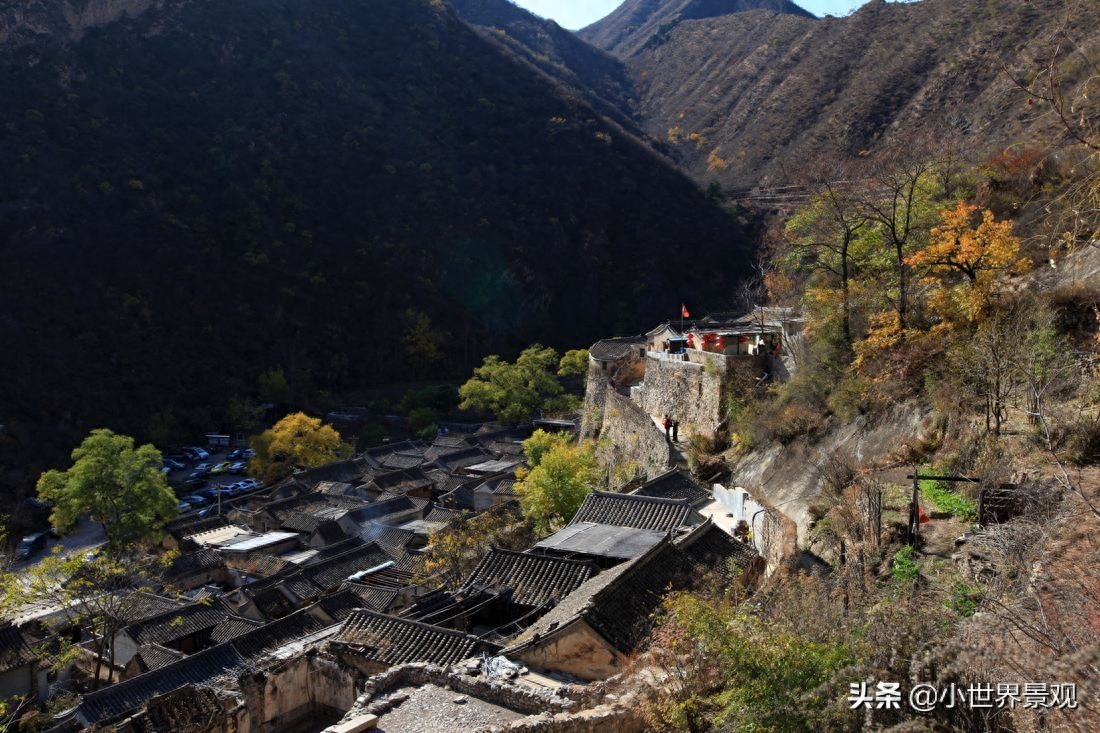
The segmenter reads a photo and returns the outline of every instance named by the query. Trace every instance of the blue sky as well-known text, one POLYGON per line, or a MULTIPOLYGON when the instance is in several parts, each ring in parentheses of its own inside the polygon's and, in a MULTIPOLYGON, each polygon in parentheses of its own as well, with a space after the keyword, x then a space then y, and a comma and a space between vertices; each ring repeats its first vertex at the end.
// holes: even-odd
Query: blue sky
MULTIPOLYGON (((565 28, 577 29, 587 25, 605 16, 620 4, 623 0, 513 0, 517 4, 540 16, 553 19, 565 28)), ((819 16, 826 14, 841 16, 864 3, 868 0, 793 0, 805 9, 819 16)))

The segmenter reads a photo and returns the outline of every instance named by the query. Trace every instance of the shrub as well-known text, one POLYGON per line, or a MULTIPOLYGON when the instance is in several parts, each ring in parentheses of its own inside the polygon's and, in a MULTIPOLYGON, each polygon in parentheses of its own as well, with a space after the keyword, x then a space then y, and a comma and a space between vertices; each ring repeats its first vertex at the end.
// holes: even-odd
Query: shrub
POLYGON ((896 552, 892 560, 891 573, 896 581, 903 584, 911 584, 918 578, 920 573, 918 564, 913 558, 913 548, 907 545, 896 552))
POLYGON ((954 492, 945 486, 942 482, 925 480, 921 482, 921 493, 932 502, 939 511, 947 512, 960 519, 969 522, 977 521, 977 506, 974 501, 965 496, 954 492))
POLYGON ((946 608, 955 612, 963 617, 969 617, 974 615, 984 596, 983 590, 979 587, 960 581, 952 587, 949 598, 944 604, 946 608))

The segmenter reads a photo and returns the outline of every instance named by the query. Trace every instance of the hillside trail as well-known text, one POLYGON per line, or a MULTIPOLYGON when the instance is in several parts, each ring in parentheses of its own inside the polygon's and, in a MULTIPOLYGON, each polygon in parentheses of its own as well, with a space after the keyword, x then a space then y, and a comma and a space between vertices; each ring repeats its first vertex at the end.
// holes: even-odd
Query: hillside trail
MULTIPOLYGON (((688 462, 685 450, 687 441, 681 440, 674 442, 669 439, 667 441, 669 448, 669 467, 688 467, 688 462)), ((662 435, 666 434, 663 423, 663 419, 650 415, 653 422, 662 435)))

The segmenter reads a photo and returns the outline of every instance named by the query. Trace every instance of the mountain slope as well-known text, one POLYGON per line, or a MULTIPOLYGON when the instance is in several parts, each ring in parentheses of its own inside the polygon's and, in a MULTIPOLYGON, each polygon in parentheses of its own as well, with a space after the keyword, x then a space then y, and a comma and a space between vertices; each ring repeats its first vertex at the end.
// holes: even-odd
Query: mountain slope
POLYGON ((507 0, 449 0, 451 4, 463 19, 474 26, 488 30, 487 36, 506 44, 540 69, 564 84, 578 90, 592 93, 588 101, 602 106, 601 102, 611 102, 620 114, 627 106, 630 87, 623 64, 617 59, 597 49, 551 21, 540 18, 507 0))
MULTIPOLYGON (((871 2, 849 17, 819 19, 757 11, 683 22, 626 61, 639 95, 635 113, 649 134, 675 143, 679 162, 701 181, 716 180, 728 186, 751 186, 763 182, 789 182, 805 158, 825 149, 852 156, 883 143, 922 133, 981 150, 1023 140, 1050 139, 1056 127, 1042 106, 1031 108, 1004 70, 1029 79, 1043 68, 1056 44, 1094 49, 1100 41, 1100 4, 1064 3, 1057 0, 1012 0, 959 3, 948 0, 924 0, 916 4, 871 2)), ((1076 62, 1065 65, 1067 83, 1081 82, 1088 67, 1076 62)))
MULTIPOLYGON (((539 340, 562 347, 583 344, 609 332, 633 332, 673 312, 689 291, 705 302, 720 302, 748 261, 746 228, 714 206, 692 183, 636 139, 497 44, 489 44, 440 3, 283 0, 172 0, 130 16, 74 28, 66 18, 50 14, 22 24, 0 48, 6 103, 0 106, 0 272, 6 273, 0 300, 0 425, 0 464, 20 462, 31 476, 98 424, 145 436, 153 426, 179 435, 224 424, 230 395, 254 396, 258 374, 282 366, 295 390, 334 390, 387 380, 462 374, 484 354, 539 340), (435 362, 417 360, 426 340, 441 351, 435 362), (421 312, 430 318, 431 329, 416 329, 421 312)), ((28 7, 0 2, 0 18, 27 17, 28 7)), ((66 9, 103 10, 115 0, 78 0, 66 9)))
POLYGON ((751 10, 764 10, 810 18, 814 17, 790 0, 626 0, 621 5, 604 18, 577 32, 579 36, 593 45, 624 59, 649 46, 659 44, 682 21, 721 17, 751 10))

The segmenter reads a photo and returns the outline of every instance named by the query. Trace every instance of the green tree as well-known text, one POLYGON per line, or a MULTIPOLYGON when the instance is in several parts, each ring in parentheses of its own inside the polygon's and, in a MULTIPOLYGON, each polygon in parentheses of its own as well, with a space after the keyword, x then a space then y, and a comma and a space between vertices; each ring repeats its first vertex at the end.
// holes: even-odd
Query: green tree
POLYGON ((410 308, 405 311, 403 318, 405 332, 402 338, 402 343, 411 371, 423 375, 432 373, 433 369, 444 360, 443 344, 447 336, 435 328, 428 314, 422 311, 410 308))
POLYGON ((66 471, 51 470, 43 473, 37 484, 38 495, 42 500, 53 504, 52 523, 63 530, 74 526, 81 515, 87 513, 90 519, 103 524, 110 553, 117 554, 137 544, 157 539, 164 522, 177 514, 177 501, 163 474, 161 453, 150 444, 135 448, 132 437, 116 434, 108 429, 95 429, 72 453, 73 465, 66 471))
POLYGON ((571 442, 568 436, 562 433, 550 432, 538 429, 522 443, 524 453, 531 468, 537 467, 541 462, 543 457, 552 449, 560 447, 567 447, 571 442))
POLYGON ((428 547, 424 550, 417 573, 418 579, 424 583, 439 578, 447 588, 456 589, 461 586, 470 572, 474 569, 491 547, 516 550, 524 550, 534 542, 531 524, 519 518, 513 508, 501 506, 472 517, 464 516, 453 520, 447 527, 432 535, 428 547))
POLYGON ((527 418, 537 409, 560 409, 567 406, 564 391, 555 375, 560 360, 554 349, 533 344, 522 352, 513 365, 496 355, 487 356, 482 365, 474 370, 474 375, 459 390, 461 408, 490 413, 502 421, 515 424, 527 418))
POLYGON ((289 400, 290 396, 289 384, 283 369, 279 367, 270 369, 261 374, 258 378, 258 388, 260 399, 266 402, 277 404, 284 404, 289 400))
POLYGON ((577 511, 584 499, 597 483, 600 473, 593 448, 586 444, 579 445, 564 441, 557 441, 538 435, 539 431, 524 443, 524 448, 532 465, 530 472, 520 477, 515 486, 524 516, 534 524, 537 532, 546 533, 566 523, 577 511))
MULTIPOLYGON (((148 554, 122 559, 103 552, 87 559, 83 552, 67 556, 54 552, 32 567, 21 572, 18 578, 13 575, 0 576, 0 608, 9 613, 29 604, 42 604, 65 609, 69 623, 85 631, 96 662, 92 683, 94 689, 103 681, 111 683, 114 667, 114 640, 118 632, 131 621, 134 611, 144 603, 143 593, 162 587, 166 571, 178 555, 174 552, 157 555, 148 554), (104 667, 107 672, 105 681, 102 674, 104 667)), ((60 635, 50 640, 48 654, 56 666, 63 667, 72 662, 79 651, 76 643, 60 635)))
POLYGON ((561 377, 576 376, 587 376, 589 364, 589 354, 587 349, 574 349, 568 351, 562 356, 558 366, 557 375, 561 377))
POLYGON ((844 345, 850 345, 852 340, 852 308, 851 281, 857 270, 858 235, 870 223, 868 218, 845 189, 825 179, 821 184, 818 194, 787 222, 786 231, 791 250, 783 263, 785 269, 803 271, 813 269, 831 273, 840 285, 844 345))
POLYGON ((350 455, 350 448, 342 442, 339 433, 329 425, 324 425, 319 418, 313 418, 301 412, 288 414, 269 429, 251 439, 250 443, 257 456, 249 464, 250 473, 269 483, 289 475, 295 468, 307 468, 319 466, 350 455))

